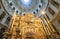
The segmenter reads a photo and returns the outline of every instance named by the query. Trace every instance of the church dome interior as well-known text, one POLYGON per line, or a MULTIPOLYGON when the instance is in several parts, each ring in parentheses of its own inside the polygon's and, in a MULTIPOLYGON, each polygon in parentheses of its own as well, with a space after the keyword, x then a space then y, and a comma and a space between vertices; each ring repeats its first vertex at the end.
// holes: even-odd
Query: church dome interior
POLYGON ((60 39, 60 0, 0 0, 0 39, 60 39))

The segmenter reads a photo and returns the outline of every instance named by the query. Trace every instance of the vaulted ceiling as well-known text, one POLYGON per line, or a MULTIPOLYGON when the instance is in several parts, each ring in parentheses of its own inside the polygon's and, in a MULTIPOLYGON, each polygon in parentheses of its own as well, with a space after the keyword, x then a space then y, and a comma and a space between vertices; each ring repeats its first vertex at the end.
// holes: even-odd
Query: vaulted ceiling
POLYGON ((32 13, 36 15, 39 14, 46 9, 48 2, 48 0, 2 0, 2 2, 5 8, 11 16, 12 14, 13 16, 13 14, 15 11, 18 15, 19 13, 20 15, 21 9, 24 15, 27 11, 28 12, 32 13))

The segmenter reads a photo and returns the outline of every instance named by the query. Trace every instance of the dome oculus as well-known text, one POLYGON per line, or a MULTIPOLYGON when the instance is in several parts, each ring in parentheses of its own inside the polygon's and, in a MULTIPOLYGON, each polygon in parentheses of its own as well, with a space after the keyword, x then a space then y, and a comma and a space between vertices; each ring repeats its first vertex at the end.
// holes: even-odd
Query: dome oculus
POLYGON ((21 3, 26 6, 29 6, 30 5, 32 1, 30 0, 21 0, 21 3))

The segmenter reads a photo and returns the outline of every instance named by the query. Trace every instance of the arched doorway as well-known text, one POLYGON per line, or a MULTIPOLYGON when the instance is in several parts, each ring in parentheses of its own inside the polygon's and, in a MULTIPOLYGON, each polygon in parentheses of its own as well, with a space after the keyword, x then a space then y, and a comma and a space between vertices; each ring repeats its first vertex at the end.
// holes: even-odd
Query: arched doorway
POLYGON ((27 32, 25 38, 26 39, 34 39, 34 33, 32 32, 27 32))

